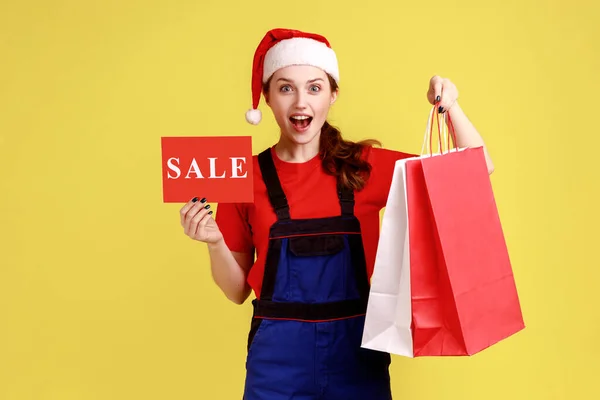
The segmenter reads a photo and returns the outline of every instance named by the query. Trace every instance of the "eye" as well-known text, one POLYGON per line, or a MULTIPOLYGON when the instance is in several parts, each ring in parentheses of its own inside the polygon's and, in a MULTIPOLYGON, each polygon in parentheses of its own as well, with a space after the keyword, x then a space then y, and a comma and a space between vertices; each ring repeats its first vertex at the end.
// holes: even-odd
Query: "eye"
POLYGON ((320 87, 318 85, 314 85, 310 87, 310 91, 314 92, 318 92, 320 91, 320 87))
POLYGON ((280 87, 280 91, 283 92, 287 92, 291 90, 291 87, 288 85, 284 85, 280 87))

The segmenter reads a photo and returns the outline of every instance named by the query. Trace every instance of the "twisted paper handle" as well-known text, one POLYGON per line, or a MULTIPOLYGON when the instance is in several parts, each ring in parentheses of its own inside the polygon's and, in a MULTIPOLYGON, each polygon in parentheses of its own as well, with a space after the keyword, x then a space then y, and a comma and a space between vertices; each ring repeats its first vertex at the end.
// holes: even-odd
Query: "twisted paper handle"
POLYGON ((451 151, 448 143, 450 139, 450 135, 452 136, 453 148, 454 150, 458 151, 457 142, 454 127, 450 116, 448 112, 440 114, 435 104, 430 112, 425 132, 421 155, 425 155, 423 152, 426 146, 427 152, 431 157, 433 154, 432 148, 433 134, 433 122, 434 114, 437 121, 438 129, 438 146, 440 154, 444 154, 444 148, 447 148, 447 152, 451 151), (440 121, 440 115, 443 122, 440 121))

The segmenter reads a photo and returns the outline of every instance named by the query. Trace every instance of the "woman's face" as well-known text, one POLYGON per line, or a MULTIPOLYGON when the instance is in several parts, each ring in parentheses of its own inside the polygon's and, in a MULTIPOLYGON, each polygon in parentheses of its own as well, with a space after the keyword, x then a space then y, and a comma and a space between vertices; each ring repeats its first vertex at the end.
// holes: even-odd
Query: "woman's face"
POLYGON ((328 116, 329 109, 337 97, 338 91, 332 91, 327 75, 322 69, 310 66, 290 66, 277 70, 271 78, 268 92, 265 97, 267 103, 271 109, 283 135, 289 140, 297 144, 307 144, 319 137, 321 129, 328 116))

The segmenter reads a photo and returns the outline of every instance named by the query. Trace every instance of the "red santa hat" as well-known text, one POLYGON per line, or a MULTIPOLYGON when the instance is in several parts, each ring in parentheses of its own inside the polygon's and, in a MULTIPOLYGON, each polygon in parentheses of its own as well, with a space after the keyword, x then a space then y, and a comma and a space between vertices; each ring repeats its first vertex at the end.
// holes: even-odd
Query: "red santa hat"
POLYGON ((339 83, 339 72, 337 58, 327 39, 321 35, 289 29, 275 29, 268 31, 256 49, 253 61, 252 80, 251 86, 252 92, 252 108, 246 112, 246 120, 250 123, 256 125, 261 121, 262 115, 258 107, 262 90, 262 86, 278 69, 293 65, 308 65, 320 68, 330 75, 335 81, 339 83))

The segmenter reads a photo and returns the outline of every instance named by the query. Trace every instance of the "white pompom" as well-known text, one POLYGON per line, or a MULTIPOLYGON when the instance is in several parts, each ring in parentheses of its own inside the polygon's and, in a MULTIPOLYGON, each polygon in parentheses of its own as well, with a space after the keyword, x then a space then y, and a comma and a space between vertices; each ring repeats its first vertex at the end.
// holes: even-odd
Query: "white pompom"
POLYGON ((246 112, 246 118, 247 122, 252 123, 250 124, 256 125, 260 122, 262 118, 262 114, 260 110, 256 109, 251 109, 246 112))

